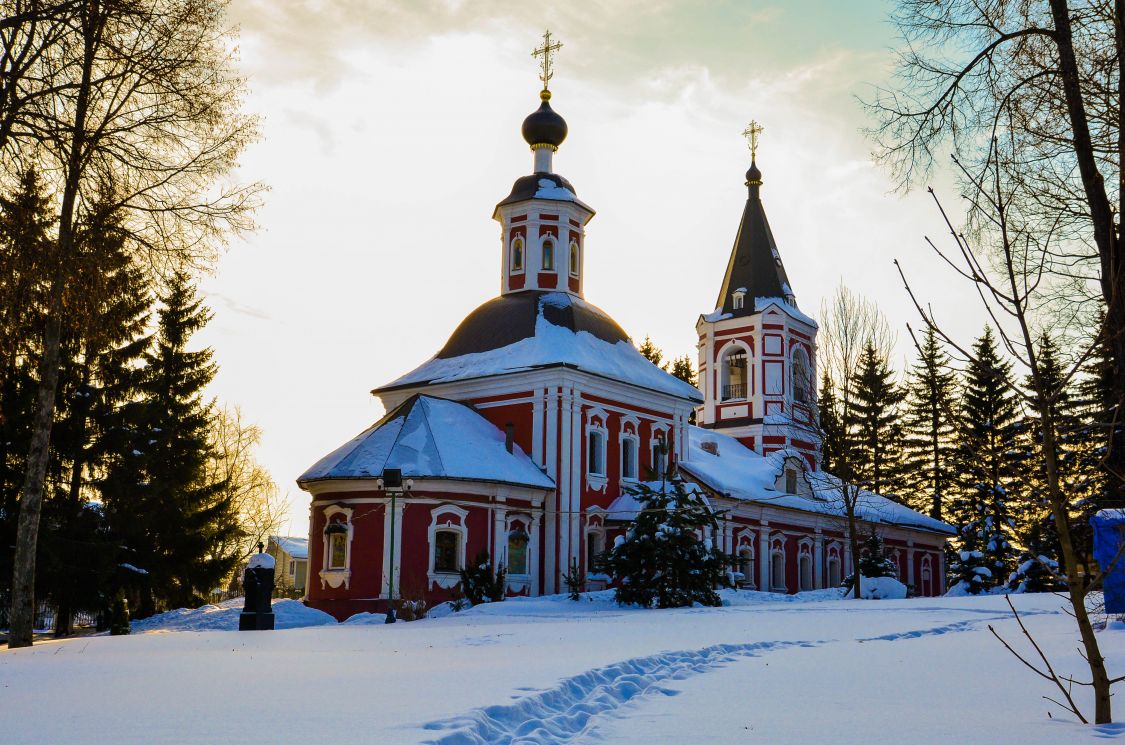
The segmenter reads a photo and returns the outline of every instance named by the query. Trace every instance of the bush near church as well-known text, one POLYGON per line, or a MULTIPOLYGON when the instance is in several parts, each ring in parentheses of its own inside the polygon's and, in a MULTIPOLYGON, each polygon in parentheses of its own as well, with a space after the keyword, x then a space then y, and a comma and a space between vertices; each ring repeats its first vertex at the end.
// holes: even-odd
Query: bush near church
POLYGON ((620 604, 635 604, 647 607, 667 608, 690 606, 696 603, 707 606, 718 606, 722 603, 715 589, 727 583, 726 569, 731 558, 714 547, 710 539, 698 536, 713 535, 719 528, 716 516, 700 493, 677 478, 660 484, 659 489, 643 483, 627 490, 637 499, 641 508, 626 534, 600 559, 600 568, 616 580, 615 601, 620 604))

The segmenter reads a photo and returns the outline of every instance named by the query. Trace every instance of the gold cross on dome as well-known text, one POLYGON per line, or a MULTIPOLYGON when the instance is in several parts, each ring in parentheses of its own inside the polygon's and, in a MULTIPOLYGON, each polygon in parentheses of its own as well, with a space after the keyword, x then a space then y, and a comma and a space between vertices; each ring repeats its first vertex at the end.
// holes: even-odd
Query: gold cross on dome
POLYGON ((759 135, 765 130, 756 120, 751 120, 747 127, 741 134, 747 139, 752 155, 752 160, 756 160, 756 153, 759 135))
POLYGON ((552 38, 549 30, 546 30, 543 36, 543 45, 532 51, 532 56, 539 58, 540 73, 539 77, 543 84, 543 89, 547 90, 553 74, 552 66, 553 56, 562 46, 561 42, 556 41, 552 44, 552 38))

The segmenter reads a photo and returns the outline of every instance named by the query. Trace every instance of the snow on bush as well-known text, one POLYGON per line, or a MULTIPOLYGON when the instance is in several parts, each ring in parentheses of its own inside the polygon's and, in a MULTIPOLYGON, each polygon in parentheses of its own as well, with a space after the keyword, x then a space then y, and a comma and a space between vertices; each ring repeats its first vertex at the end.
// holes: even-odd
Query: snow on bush
MULTIPOLYGON (((236 631, 238 627, 238 617, 245 603, 245 598, 235 598, 216 605, 211 604, 193 609, 181 608, 152 616, 132 623, 132 633, 170 631, 236 631)), ((330 614, 305 606, 300 600, 280 599, 272 602, 276 629, 284 629, 337 624, 330 614)))
MULTIPOLYGON (((861 598, 877 600, 884 599, 904 599, 907 595, 907 586, 893 577, 879 577, 869 578, 864 575, 861 579, 861 598)), ((855 591, 849 591, 847 596, 853 596, 855 591)))

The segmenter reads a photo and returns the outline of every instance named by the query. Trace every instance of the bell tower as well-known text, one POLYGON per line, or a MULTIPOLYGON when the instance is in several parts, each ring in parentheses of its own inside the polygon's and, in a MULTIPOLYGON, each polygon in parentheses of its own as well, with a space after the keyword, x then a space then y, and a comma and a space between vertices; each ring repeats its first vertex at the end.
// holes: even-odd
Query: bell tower
POLYGON ((546 31, 541 46, 532 53, 540 60, 541 106, 523 121, 522 133, 533 154, 533 174, 517 179, 510 194, 496 206, 493 216, 501 225, 502 256, 501 277, 501 294, 531 290, 560 291, 583 297, 585 227, 595 214, 591 208, 579 200, 571 183, 553 171, 553 156, 568 134, 566 121, 552 109, 549 82, 553 75, 553 55, 563 46, 546 31))
POLYGON ((745 179, 748 196, 714 310, 697 321, 699 381, 705 401, 697 416, 701 427, 715 429, 736 438, 762 455, 786 448, 803 455, 812 469, 818 468, 820 440, 815 407, 815 382, 816 322, 799 310, 761 200, 762 174, 756 163, 757 140, 764 129, 755 121, 744 130, 751 152, 751 164, 745 179))

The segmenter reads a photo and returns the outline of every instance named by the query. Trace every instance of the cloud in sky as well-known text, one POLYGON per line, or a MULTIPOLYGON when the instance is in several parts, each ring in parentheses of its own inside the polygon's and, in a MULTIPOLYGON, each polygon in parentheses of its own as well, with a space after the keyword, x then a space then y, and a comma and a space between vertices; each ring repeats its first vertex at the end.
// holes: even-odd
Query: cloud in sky
MULTIPOLYGON (((886 74, 891 31, 881 22, 885 3, 566 3, 534 8, 530 4, 461 2, 362 3, 351 0, 297 3, 237 0, 232 10, 243 29, 243 59, 253 89, 247 107, 265 116, 264 139, 244 157, 243 172, 272 186, 257 235, 232 248, 206 286, 217 316, 200 341, 214 346, 221 368, 212 390, 263 427, 262 460, 292 497, 291 529, 303 532, 308 500, 292 481, 306 467, 382 413, 368 392, 430 358, 470 309, 498 293, 501 245, 491 211, 516 178, 531 171, 532 156, 519 134, 521 120, 538 105, 536 70, 530 54, 546 24, 563 40, 552 102, 571 130, 554 163, 598 213, 587 230, 586 295, 638 339, 650 334, 669 356, 695 352, 695 318, 712 310, 746 195, 743 179, 749 156, 739 133, 751 117, 766 124, 758 161, 765 175, 763 198, 801 308, 813 314, 840 281, 878 302, 896 326, 914 316, 890 260, 897 256, 930 284, 921 290, 952 309, 962 292, 956 283, 936 284, 940 269, 922 246, 924 233, 941 234, 937 214, 923 195, 891 196, 892 182, 869 160, 856 93, 886 74)), ((967 315, 957 329, 973 334, 983 322, 967 315)))

